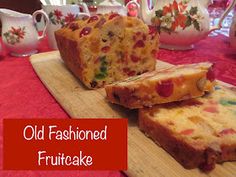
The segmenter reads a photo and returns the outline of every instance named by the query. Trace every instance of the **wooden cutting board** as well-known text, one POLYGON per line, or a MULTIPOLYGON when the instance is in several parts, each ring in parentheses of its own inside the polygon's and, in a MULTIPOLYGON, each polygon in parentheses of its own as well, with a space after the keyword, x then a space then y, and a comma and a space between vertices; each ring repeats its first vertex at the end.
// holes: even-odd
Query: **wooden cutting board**
MULTIPOLYGON (((137 123, 137 111, 125 109, 120 106, 108 103, 105 98, 105 89, 91 90, 86 89, 72 74, 65 66, 57 51, 37 54, 30 57, 30 61, 34 69, 41 80, 58 102, 72 118, 128 118, 129 122, 128 129, 128 170, 124 172, 129 176, 134 177, 190 177, 202 177, 206 176, 217 177, 236 177, 236 162, 228 162, 221 165, 217 165, 215 169, 208 174, 203 173, 197 169, 189 170, 185 169, 166 152, 143 134, 138 128, 137 123)), ((164 68, 170 66, 168 63, 157 61, 157 68, 164 68)))

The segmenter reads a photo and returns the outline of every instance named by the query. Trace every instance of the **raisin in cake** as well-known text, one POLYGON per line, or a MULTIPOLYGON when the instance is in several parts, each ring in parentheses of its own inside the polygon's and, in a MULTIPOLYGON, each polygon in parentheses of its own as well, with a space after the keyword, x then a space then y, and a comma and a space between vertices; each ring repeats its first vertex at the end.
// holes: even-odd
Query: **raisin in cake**
POLYGON ((56 41, 62 58, 67 66, 73 73, 76 76, 89 88, 98 88, 110 83, 127 78, 127 77, 141 74, 145 72, 155 70, 156 54, 158 51, 158 47, 159 37, 157 33, 152 31, 151 34, 147 25, 137 18, 131 17, 125 17, 112 13, 110 14, 100 15, 96 15, 86 19, 76 21, 61 29, 55 32, 56 41))
POLYGON ((186 168, 194 168, 199 167, 205 170, 209 170, 213 169, 216 163, 236 160, 236 93, 233 89, 220 86, 217 86, 215 91, 210 94, 206 94, 204 97, 173 103, 162 105, 158 105, 151 108, 139 109, 139 128, 167 151, 186 168))
POLYGON ((214 75, 211 63, 205 62, 207 63, 203 63, 184 65, 174 66, 166 69, 145 73, 141 75, 129 78, 123 81, 118 82, 105 86, 105 89, 107 94, 107 98, 110 102, 122 105, 123 106, 132 109, 136 108, 149 107, 153 105, 158 104, 176 101, 202 96, 206 91, 211 91, 214 85, 214 75))

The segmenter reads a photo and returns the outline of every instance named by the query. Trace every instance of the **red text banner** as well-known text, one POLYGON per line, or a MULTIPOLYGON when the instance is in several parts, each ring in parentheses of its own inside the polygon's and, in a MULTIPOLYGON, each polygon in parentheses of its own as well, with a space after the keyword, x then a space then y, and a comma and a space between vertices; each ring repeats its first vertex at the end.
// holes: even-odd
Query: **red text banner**
POLYGON ((45 119, 4 119, 3 124, 3 169, 6 170, 127 170, 127 119, 76 119, 71 120, 45 119))

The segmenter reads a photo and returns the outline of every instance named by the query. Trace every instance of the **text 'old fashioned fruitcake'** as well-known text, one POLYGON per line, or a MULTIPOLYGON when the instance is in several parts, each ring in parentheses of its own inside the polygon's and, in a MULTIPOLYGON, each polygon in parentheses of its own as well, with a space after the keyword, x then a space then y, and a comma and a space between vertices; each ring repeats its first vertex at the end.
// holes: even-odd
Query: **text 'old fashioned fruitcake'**
POLYGON ((142 75, 131 77, 122 81, 118 82, 105 86, 107 97, 108 100, 113 103, 119 104, 125 107, 132 109, 145 107, 149 107, 153 105, 188 99, 198 97, 204 95, 204 93, 212 90, 214 85, 214 75, 211 63, 206 62, 196 64, 182 65, 174 66, 167 69, 159 70, 142 74, 142 75))
POLYGON ((139 75, 148 71, 152 71, 155 69, 156 59, 156 55, 158 51, 159 36, 155 30, 149 30, 148 26, 143 23, 140 19, 133 17, 124 17, 113 13, 102 15, 96 15, 86 19, 76 21, 55 32, 56 41, 62 58, 67 66, 73 73, 76 76, 89 88, 98 88, 115 81, 121 80, 131 76, 139 75))
POLYGON ((231 161, 236 160, 236 93, 235 88, 228 88, 221 86, 216 86, 216 91, 199 98, 161 105, 158 105, 151 108, 144 108, 139 110, 139 126, 142 131, 167 151, 180 163, 186 168, 194 168, 198 167, 208 171, 213 169, 216 163, 220 163, 226 161, 231 161))

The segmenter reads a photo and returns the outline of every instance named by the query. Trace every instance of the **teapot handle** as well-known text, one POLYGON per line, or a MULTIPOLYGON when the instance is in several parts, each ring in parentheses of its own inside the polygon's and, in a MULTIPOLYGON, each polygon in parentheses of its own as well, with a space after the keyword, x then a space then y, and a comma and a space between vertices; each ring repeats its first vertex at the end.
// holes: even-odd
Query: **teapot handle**
POLYGON ((35 24, 37 23, 36 16, 40 14, 44 16, 46 23, 44 27, 42 35, 39 35, 38 39, 40 40, 44 38, 46 34, 46 30, 49 24, 49 19, 47 14, 42 10, 38 10, 34 12, 32 16, 33 16, 33 20, 35 24))
POLYGON ((225 18, 232 9, 236 4, 236 0, 231 0, 230 4, 229 5, 224 12, 220 18, 218 24, 215 26, 211 27, 211 28, 209 32, 209 33, 215 30, 221 29, 222 27, 222 23, 225 18))
POLYGON ((83 2, 82 2, 77 5, 81 6, 81 8, 82 8, 84 13, 79 12, 81 13, 79 14, 86 16, 90 16, 90 14, 87 4, 83 2))

